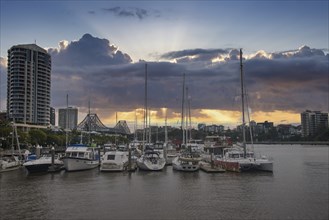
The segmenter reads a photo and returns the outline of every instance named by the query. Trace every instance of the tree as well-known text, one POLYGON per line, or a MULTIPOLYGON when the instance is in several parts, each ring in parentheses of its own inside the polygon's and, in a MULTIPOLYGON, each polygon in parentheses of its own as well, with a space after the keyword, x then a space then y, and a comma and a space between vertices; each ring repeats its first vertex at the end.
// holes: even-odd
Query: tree
POLYGON ((43 131, 38 129, 31 129, 29 132, 30 139, 30 143, 33 145, 45 145, 46 143, 47 138, 47 134, 43 131))

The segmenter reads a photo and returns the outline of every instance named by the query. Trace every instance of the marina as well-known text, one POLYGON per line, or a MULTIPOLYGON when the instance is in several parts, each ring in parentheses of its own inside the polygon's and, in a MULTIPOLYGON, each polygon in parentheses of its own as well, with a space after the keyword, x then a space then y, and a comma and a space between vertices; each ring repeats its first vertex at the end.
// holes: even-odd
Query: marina
POLYGON ((274 219, 328 219, 328 150, 328 146, 314 145, 255 145, 255 151, 265 153, 276 158, 273 173, 269 172, 238 173, 232 172, 219 173, 193 172, 176 172, 171 166, 167 166, 160 172, 149 172, 137 170, 136 172, 101 172, 98 168, 89 170, 74 172, 67 172, 63 170, 57 173, 29 174, 23 169, 7 172, 0 174, 0 202, 2 219, 110 219, 139 219, 274 219))

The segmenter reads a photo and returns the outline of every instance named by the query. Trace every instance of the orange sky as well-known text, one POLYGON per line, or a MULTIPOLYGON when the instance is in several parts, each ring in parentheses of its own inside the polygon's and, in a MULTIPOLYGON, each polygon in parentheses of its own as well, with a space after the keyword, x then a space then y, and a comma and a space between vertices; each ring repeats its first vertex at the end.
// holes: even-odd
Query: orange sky
MULTIPOLYGON (((241 115, 239 111, 211 110, 213 109, 199 109, 191 111, 192 118, 191 118, 193 127, 196 127, 198 123, 204 123, 208 125, 216 124, 217 125, 224 125, 227 129, 227 127, 234 128, 241 123, 241 115)), ((300 124, 300 113, 287 112, 283 111, 275 111, 271 112, 253 112, 251 116, 251 120, 258 122, 262 122, 266 121, 273 122, 275 126, 279 124, 288 124, 295 123, 300 124)), ((116 119, 116 114, 112 114, 107 117, 101 116, 103 115, 98 115, 100 119, 106 126, 113 127, 116 121, 117 120, 126 120, 131 129, 133 129, 135 124, 135 111, 128 112, 117 112, 117 117, 116 119)), ((151 125, 155 125, 162 126, 165 124, 165 108, 157 110, 151 110, 151 125)), ((181 116, 180 112, 170 112, 168 119, 167 124, 171 126, 178 127, 180 126, 181 116)), ((137 123, 137 127, 142 129, 143 123, 143 109, 136 109, 137 123)), ((82 114, 78 121, 81 121, 86 114, 82 114)))

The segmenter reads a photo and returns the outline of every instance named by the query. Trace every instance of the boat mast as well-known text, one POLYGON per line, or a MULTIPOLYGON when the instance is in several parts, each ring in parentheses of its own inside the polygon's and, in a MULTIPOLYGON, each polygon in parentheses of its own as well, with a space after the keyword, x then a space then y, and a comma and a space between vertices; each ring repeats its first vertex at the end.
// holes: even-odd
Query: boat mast
POLYGON ((144 99, 144 117, 143 128, 144 126, 143 133, 143 152, 145 149, 145 143, 147 138, 146 137, 147 120, 147 63, 145 63, 145 82, 144 99))
POLYGON ((135 119, 134 132, 135 130, 134 135, 134 139, 136 142, 138 138, 137 135, 137 112, 135 108, 135 119))
POLYGON ((188 143, 189 141, 189 144, 192 139, 192 128, 191 113, 191 99, 192 98, 188 97, 188 114, 189 120, 188 118, 189 122, 189 134, 188 143))
POLYGON ((148 125, 148 133, 149 131, 148 138, 148 143, 151 143, 152 140, 151 135, 152 131, 151 130, 151 111, 149 107, 149 109, 148 112, 149 110, 148 117, 149 120, 148 125))
POLYGON ((185 112, 186 110, 185 119, 185 133, 186 133, 185 137, 186 141, 185 142, 186 144, 189 143, 189 125, 188 127, 189 119, 189 103, 188 92, 188 88, 186 85, 186 101, 187 99, 186 103, 185 112))
POLYGON ((68 119, 68 95, 67 93, 66 100, 66 126, 65 124, 66 130, 65 128, 66 133, 65 131, 66 137, 65 135, 66 139, 66 149, 68 146, 68 122, 69 124, 68 119))
POLYGON ((183 82, 182 97, 182 105, 181 122, 182 136, 183 134, 182 141, 182 145, 186 146, 185 145, 185 138, 184 123, 184 109, 185 93, 185 73, 183 73, 183 82))
POLYGON ((91 120, 90 105, 90 100, 89 98, 88 105, 88 114, 89 118, 88 125, 88 144, 90 148, 91 145, 91 120))
POLYGON ((244 100, 245 96, 244 87, 244 76, 243 72, 242 55, 242 49, 240 49, 240 65, 241 83, 241 91, 242 109, 242 127, 243 141, 242 145, 243 143, 244 154, 244 158, 246 158, 246 144, 245 127, 245 105, 244 100))
POLYGON ((165 117, 165 142, 167 145, 168 141, 168 137, 167 122, 167 110, 166 108, 165 117))

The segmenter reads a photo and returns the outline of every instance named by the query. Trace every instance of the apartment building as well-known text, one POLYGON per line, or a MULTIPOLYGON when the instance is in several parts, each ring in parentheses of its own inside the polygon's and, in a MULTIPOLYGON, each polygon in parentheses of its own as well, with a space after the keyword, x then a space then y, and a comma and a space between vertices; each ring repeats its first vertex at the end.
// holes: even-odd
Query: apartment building
POLYGON ((46 50, 35 44, 25 44, 23 45, 17 45, 13 46, 8 50, 7 89, 7 116, 9 120, 20 123, 29 124, 44 125, 48 126, 50 123, 50 100, 51 78, 51 57, 46 50))

